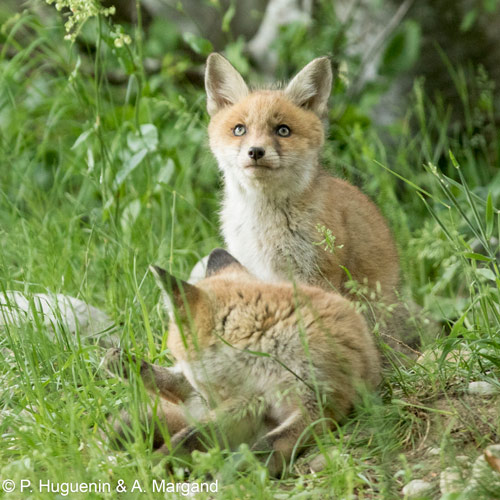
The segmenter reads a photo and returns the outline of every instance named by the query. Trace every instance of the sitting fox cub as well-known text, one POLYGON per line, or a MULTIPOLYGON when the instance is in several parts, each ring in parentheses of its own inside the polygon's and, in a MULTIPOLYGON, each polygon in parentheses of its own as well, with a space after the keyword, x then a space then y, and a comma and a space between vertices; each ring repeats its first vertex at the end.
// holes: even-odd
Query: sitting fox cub
MULTIPOLYGON (((160 268, 151 268, 162 288, 167 309, 172 311, 167 345, 178 363, 172 368, 163 368, 142 362, 141 375, 147 387, 158 392, 162 398, 162 416, 171 436, 171 447, 163 444, 161 452, 189 452, 202 447, 207 435, 216 435, 219 442, 233 448, 244 442, 263 454, 272 475, 280 474, 290 459, 295 446, 308 427, 323 416, 328 428, 343 419, 355 403, 359 389, 363 386, 373 389, 380 381, 380 365, 377 349, 363 319, 355 310, 351 303, 339 295, 309 286, 295 287, 288 283, 265 283, 254 277, 226 251, 217 248, 209 257, 206 277, 195 286, 177 280, 160 268), (196 399, 196 392, 203 398, 196 399)), ((118 352, 112 351, 111 362, 116 365, 118 352)))
POLYGON ((208 131, 211 148, 223 173, 225 190, 222 213, 222 230, 229 251, 251 272, 262 279, 277 281, 294 277, 299 281, 324 287, 333 285, 342 294, 348 277, 342 266, 347 268, 354 279, 362 283, 365 278, 374 290, 378 281, 385 295, 392 296, 399 279, 398 257, 393 239, 385 221, 377 208, 359 189, 326 173, 319 163, 319 157, 325 138, 323 121, 327 118, 327 105, 332 83, 332 73, 329 58, 314 59, 283 89, 250 91, 240 75, 225 58, 218 54, 211 54, 207 60, 206 75, 207 107, 211 118, 208 131), (322 238, 317 229, 318 224, 330 229, 335 237, 335 251, 330 254, 314 243, 322 238))
POLYGON ((254 275, 266 281, 279 281, 293 279, 298 282, 334 290, 349 297, 347 282, 351 280, 367 285, 372 292, 376 290, 378 303, 397 304, 387 329, 392 336, 402 338, 410 345, 416 343, 416 332, 405 323, 409 312, 396 300, 399 281, 399 261, 395 244, 388 226, 376 206, 359 189, 344 181, 331 176, 320 166, 319 157, 325 138, 324 122, 327 118, 327 105, 332 83, 332 73, 329 59, 325 57, 313 60, 282 89, 251 91, 235 68, 222 56, 214 53, 208 57, 205 80, 208 112, 211 116, 208 132, 210 145, 224 177, 224 196, 221 216, 222 230, 228 250, 254 275), (333 251, 328 252, 317 242, 324 238, 317 230, 322 226, 335 236, 333 251))

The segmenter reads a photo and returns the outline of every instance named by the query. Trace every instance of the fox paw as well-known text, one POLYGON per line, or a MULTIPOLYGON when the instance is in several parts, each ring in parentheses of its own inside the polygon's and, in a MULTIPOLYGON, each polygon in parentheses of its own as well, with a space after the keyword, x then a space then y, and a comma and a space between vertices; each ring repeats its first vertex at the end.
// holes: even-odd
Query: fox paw
POLYGON ((273 443, 265 437, 263 437, 256 442, 252 447, 251 450, 255 455, 267 468, 271 477, 278 477, 286 475, 287 465, 283 457, 282 454, 273 449, 273 443))

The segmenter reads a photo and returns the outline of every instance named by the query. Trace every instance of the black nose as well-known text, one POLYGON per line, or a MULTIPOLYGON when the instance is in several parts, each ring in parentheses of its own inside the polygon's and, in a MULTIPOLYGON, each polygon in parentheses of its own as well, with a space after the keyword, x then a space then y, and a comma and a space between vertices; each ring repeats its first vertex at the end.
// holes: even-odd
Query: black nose
POLYGON ((265 151, 264 148, 258 147, 252 147, 248 150, 248 154, 250 158, 256 161, 260 159, 265 155, 265 151))

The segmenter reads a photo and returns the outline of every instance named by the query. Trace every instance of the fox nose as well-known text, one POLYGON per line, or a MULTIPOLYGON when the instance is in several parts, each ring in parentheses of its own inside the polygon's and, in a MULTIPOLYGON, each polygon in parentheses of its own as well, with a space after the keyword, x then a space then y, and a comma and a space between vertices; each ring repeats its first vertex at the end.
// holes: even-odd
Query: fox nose
POLYGON ((251 147, 248 151, 248 156, 252 159, 256 161, 260 159, 265 155, 265 151, 264 148, 260 147, 251 147))

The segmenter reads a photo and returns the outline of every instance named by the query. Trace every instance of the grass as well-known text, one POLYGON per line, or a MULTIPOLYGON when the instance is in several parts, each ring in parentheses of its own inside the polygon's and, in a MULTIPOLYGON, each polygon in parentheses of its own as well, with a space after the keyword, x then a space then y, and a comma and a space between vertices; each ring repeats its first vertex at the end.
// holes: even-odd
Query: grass
MULTIPOLYGON (((399 245, 404 275, 410 294, 444 324, 447 335, 429 342, 426 359, 415 368, 390 370, 379 396, 368 398, 346 425, 322 439, 318 447, 327 467, 314 475, 300 458, 289 478, 275 482, 255 459, 245 474, 237 473, 225 451, 215 449, 196 455, 190 473, 178 462, 169 478, 150 450, 150 431, 144 440, 138 419, 149 401, 140 382, 134 378, 128 386, 100 369, 103 348, 63 330, 52 337, 40 318, 22 326, 4 328, 0 336, 0 374, 3 390, 0 396, 0 479, 62 482, 110 482, 114 487, 121 478, 129 487, 127 498, 158 498, 158 493, 129 492, 136 479, 148 489, 153 480, 201 481, 217 473, 220 488, 217 498, 399 498, 401 487, 414 477, 435 480, 443 468, 457 464, 457 454, 476 458, 484 446, 499 440, 498 400, 468 396, 464 391, 470 381, 486 381, 499 388, 500 275, 498 265, 500 176, 498 172, 499 136, 493 116, 494 91, 479 68, 473 81, 466 83, 460 68, 451 68, 460 91, 465 127, 456 126, 453 111, 437 98, 428 97, 417 80, 406 117, 381 130, 366 119, 361 101, 347 103, 341 116, 334 111, 324 161, 335 173, 359 184, 375 199, 390 222, 399 245), (125 405, 133 414, 132 436, 124 451, 116 451, 103 439, 109 415, 117 415, 125 405), (430 446, 439 448, 438 455, 428 455, 430 446)), ((193 67, 179 33, 161 37, 161 29, 154 25, 147 38, 132 29, 133 44, 115 48, 108 23, 91 19, 84 26, 75 45, 63 41, 64 31, 55 13, 35 3, 14 18, 7 5, 1 8, 0 91, 0 183, 1 289, 32 293, 49 291, 73 295, 106 311, 118 326, 122 345, 138 356, 165 365, 171 361, 166 347, 167 327, 158 306, 158 292, 146 268, 154 262, 185 278, 197 260, 222 243, 218 230, 219 175, 206 143, 203 90, 183 76, 184 69, 193 67), (146 75, 140 56, 163 54, 161 72, 146 75)), ((488 498, 480 489, 453 498, 488 498)), ((282 34, 299 44, 302 35, 296 31, 282 34)), ((31 498, 55 498, 53 493, 33 493, 31 498)), ((318 25, 324 39, 328 39, 330 27, 318 25)), ((342 88, 337 88, 333 100, 342 102, 342 88)), ((114 492, 93 497, 116 498, 114 492)), ((10 498, 26 498, 18 490, 10 498)), ((441 497, 436 486, 430 497, 441 497)))

